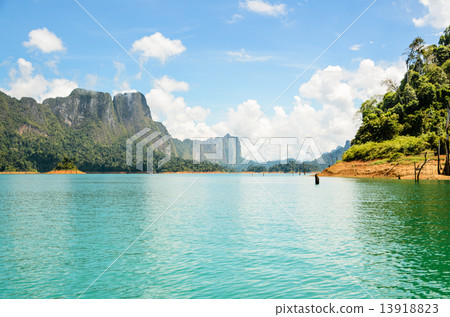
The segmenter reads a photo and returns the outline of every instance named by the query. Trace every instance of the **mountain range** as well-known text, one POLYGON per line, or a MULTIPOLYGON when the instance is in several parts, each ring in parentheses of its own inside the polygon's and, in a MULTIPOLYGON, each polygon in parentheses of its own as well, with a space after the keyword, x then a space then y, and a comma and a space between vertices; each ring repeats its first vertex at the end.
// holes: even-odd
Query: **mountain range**
MULTIPOLYGON (((73 159, 80 170, 88 172, 100 172, 137 171, 136 169, 126 165, 126 140, 147 127, 150 133, 157 132, 158 136, 155 140, 167 136, 167 141, 164 145, 164 149, 169 148, 172 156, 171 162, 162 168, 155 165, 157 171, 183 171, 187 170, 200 171, 236 169, 236 166, 228 165, 229 154, 235 156, 238 164, 243 161, 239 139, 228 134, 223 137, 223 158, 200 164, 192 164, 193 141, 188 139, 182 141, 171 137, 167 129, 162 123, 154 121, 144 95, 138 92, 117 94, 113 97, 108 93, 91 91, 77 88, 68 97, 47 98, 41 104, 32 98, 24 97, 19 100, 0 92, 0 171, 33 171, 46 172, 52 170, 64 157, 73 159), (236 148, 230 147, 230 141, 235 142, 236 148)), ((201 158, 204 159, 205 153, 214 152, 214 145, 209 144, 209 139, 201 142, 201 158)), ((342 148, 338 148, 339 155, 331 155, 330 165, 342 156, 342 148)), ((159 146, 158 150, 157 157, 162 157, 163 148, 159 146)), ((248 164, 237 168, 242 171, 248 164)))

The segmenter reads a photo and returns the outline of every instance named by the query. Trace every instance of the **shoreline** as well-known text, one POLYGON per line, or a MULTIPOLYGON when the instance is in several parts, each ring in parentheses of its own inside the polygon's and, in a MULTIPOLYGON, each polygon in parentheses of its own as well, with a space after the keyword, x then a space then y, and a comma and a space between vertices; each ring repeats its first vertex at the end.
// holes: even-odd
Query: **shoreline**
MULTIPOLYGON (((131 173, 122 171, 114 172, 87 172, 68 170, 62 170, 60 171, 53 171, 41 173, 39 172, 18 172, 16 171, 0 172, 0 175, 26 175, 30 174, 35 175, 63 175, 68 174, 77 175, 91 175, 100 174, 105 175, 112 174, 123 175, 127 174, 132 175, 149 174, 145 172, 135 172, 131 173)), ((253 174, 259 175, 264 174, 269 174, 298 175, 299 173, 294 173, 290 172, 286 173, 282 172, 250 172, 246 171, 240 172, 225 172, 219 171, 205 172, 183 171, 177 172, 171 172, 153 173, 156 174, 161 174, 165 175, 176 174, 253 174)), ((313 175, 319 172, 309 172, 304 175, 309 176, 313 175)), ((302 175, 304 173, 300 173, 302 175)))
MULTIPOLYGON (((307 172, 305 176, 311 176, 317 173, 319 177, 365 178, 368 179, 414 179, 414 161, 419 166, 423 165, 424 159, 419 157, 408 157, 398 162, 387 162, 387 160, 357 161, 339 162, 327 168, 321 172, 307 172)), ((135 172, 131 173, 123 171, 111 172, 85 172, 78 170, 54 170, 49 172, 41 173, 33 171, 16 171, 0 172, 0 175, 66 175, 115 174, 119 175, 148 174, 145 172, 135 172)), ((420 180, 450 180, 450 176, 438 175, 437 170, 437 158, 431 158, 424 167, 420 175, 420 180)), ((212 171, 210 172, 180 171, 176 172, 172 172, 154 173, 163 175, 178 174, 239 174, 264 175, 266 174, 303 175, 303 173, 264 172, 253 172, 249 171, 235 172, 212 171)), ((441 169, 445 161, 441 158, 441 169)))
POLYGON ((88 174, 79 170, 53 170, 53 171, 41 173, 39 172, 26 172, 22 171, 16 172, 18 171, 12 171, 0 172, 0 175, 30 175, 28 174, 37 175, 54 175, 71 174, 75 175, 76 174, 88 174))
MULTIPOLYGON (((418 166, 422 166, 424 159, 407 158, 399 162, 388 162, 385 160, 359 161, 339 162, 327 168, 317 175, 320 177, 332 177, 355 178, 382 179, 407 179, 414 180, 414 161, 418 166)), ((437 159, 431 158, 422 169, 419 180, 450 180, 450 176, 443 175, 439 175, 437 171, 437 159)), ((445 160, 441 159, 441 167, 442 169, 445 160)))
POLYGON ((86 173, 79 170, 52 170, 52 171, 45 173, 41 173, 44 174, 59 174, 57 175, 64 174, 86 174, 86 173))

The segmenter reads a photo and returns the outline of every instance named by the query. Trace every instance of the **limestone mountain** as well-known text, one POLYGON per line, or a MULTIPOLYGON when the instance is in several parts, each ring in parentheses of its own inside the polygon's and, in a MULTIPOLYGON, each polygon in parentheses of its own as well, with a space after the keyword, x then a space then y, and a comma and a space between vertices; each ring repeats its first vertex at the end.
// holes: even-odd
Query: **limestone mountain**
MULTIPOLYGON (((46 171, 51 170, 65 155, 75 159, 79 168, 88 171, 120 171, 128 169, 125 163, 125 140, 144 128, 148 128, 152 131, 159 131, 161 135, 170 135, 162 123, 153 121, 150 110, 144 97, 140 92, 133 93, 117 94, 113 99, 109 93, 98 92, 81 89, 75 89, 68 97, 49 98, 40 103, 31 98, 23 98, 19 100, 0 92, 0 171, 7 170, 25 171, 29 170, 46 171)), ((176 150, 170 138, 170 145, 172 152, 176 157, 176 150)))

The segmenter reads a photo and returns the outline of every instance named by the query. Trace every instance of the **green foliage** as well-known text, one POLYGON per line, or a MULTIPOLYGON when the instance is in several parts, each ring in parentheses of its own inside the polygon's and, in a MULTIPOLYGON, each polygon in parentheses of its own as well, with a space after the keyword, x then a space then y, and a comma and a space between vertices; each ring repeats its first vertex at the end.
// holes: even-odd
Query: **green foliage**
POLYGON ((357 144, 364 143, 371 141, 379 142, 391 139, 399 134, 403 127, 398 123, 399 114, 383 113, 379 113, 374 112, 369 114, 364 117, 362 126, 358 131, 355 138, 356 142, 353 142, 353 144, 357 144))
POLYGON ((343 161, 362 160, 364 161, 378 159, 395 159, 403 155, 407 156, 420 154, 431 146, 427 141, 427 137, 422 137, 400 136, 395 139, 381 142, 369 142, 362 144, 354 145, 347 151, 343 154, 343 161))
POLYGON ((67 157, 64 157, 62 161, 58 163, 55 169, 56 170, 77 170, 74 160, 67 157))
POLYGON ((366 160, 376 158, 396 159, 400 155, 411 155, 419 151, 427 149, 434 149, 437 143, 438 136, 443 135, 446 118, 446 108, 450 98, 450 36, 450 27, 448 27, 441 38, 438 45, 426 46, 422 38, 415 38, 406 52, 407 73, 398 88, 387 79, 383 84, 388 83, 389 90, 380 102, 373 98, 364 102, 361 106, 362 123, 352 143, 352 148, 344 154, 344 160, 359 159, 366 160), (414 151, 411 147, 412 144, 418 147, 414 151))
POLYGON ((264 166, 260 165, 252 165, 247 168, 248 173, 249 172, 254 172, 259 173, 268 171, 266 170, 268 169, 264 166))
MULTIPOLYGON (((203 161, 199 163, 194 163, 193 159, 184 159, 176 157, 171 158, 168 162, 159 167, 158 163, 165 155, 159 152, 155 152, 154 157, 153 165, 154 170, 158 173, 179 172, 232 172, 232 170, 218 164, 207 161, 203 161)), ((144 166, 145 170, 146 168, 145 164, 144 166)))
MULTIPOLYGON (((433 84, 426 82, 422 83, 421 83, 417 90, 417 96, 419 100, 419 104, 421 108, 425 108, 433 103, 436 99, 436 88, 433 84)), ((412 109, 415 110, 420 110, 418 109, 412 109)))
POLYGON ((418 37, 413 40, 413 41, 409 46, 409 47, 406 52, 407 57, 406 62, 408 67, 408 71, 410 69, 419 73, 422 73, 423 69, 423 52, 425 45, 425 43, 423 39, 419 37, 418 37))
POLYGON ((290 160, 285 164, 277 164, 273 166, 271 166, 268 170, 269 172, 286 173, 301 173, 305 172, 307 173, 320 170, 322 170, 326 167, 320 166, 319 165, 319 164, 312 162, 299 163, 295 161, 291 160, 290 160))
POLYGON ((450 26, 449 26, 444 30, 444 34, 440 37, 439 42, 440 45, 449 45, 450 43, 450 26))
POLYGON ((449 59, 443 63, 441 67, 446 74, 449 79, 450 77, 450 59, 449 59))

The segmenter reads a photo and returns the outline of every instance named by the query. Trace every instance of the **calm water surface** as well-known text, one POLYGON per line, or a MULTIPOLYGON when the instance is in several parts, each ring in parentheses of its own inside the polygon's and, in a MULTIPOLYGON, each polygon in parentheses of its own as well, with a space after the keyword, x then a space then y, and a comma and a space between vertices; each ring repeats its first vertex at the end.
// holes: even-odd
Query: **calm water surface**
POLYGON ((450 298, 450 182, 424 181, 417 185, 410 181, 322 178, 320 186, 314 186, 312 177, 281 175, 252 176, 243 175, 0 175, 0 298, 76 298, 149 226, 148 230, 84 294, 82 298, 370 298, 450 298))

